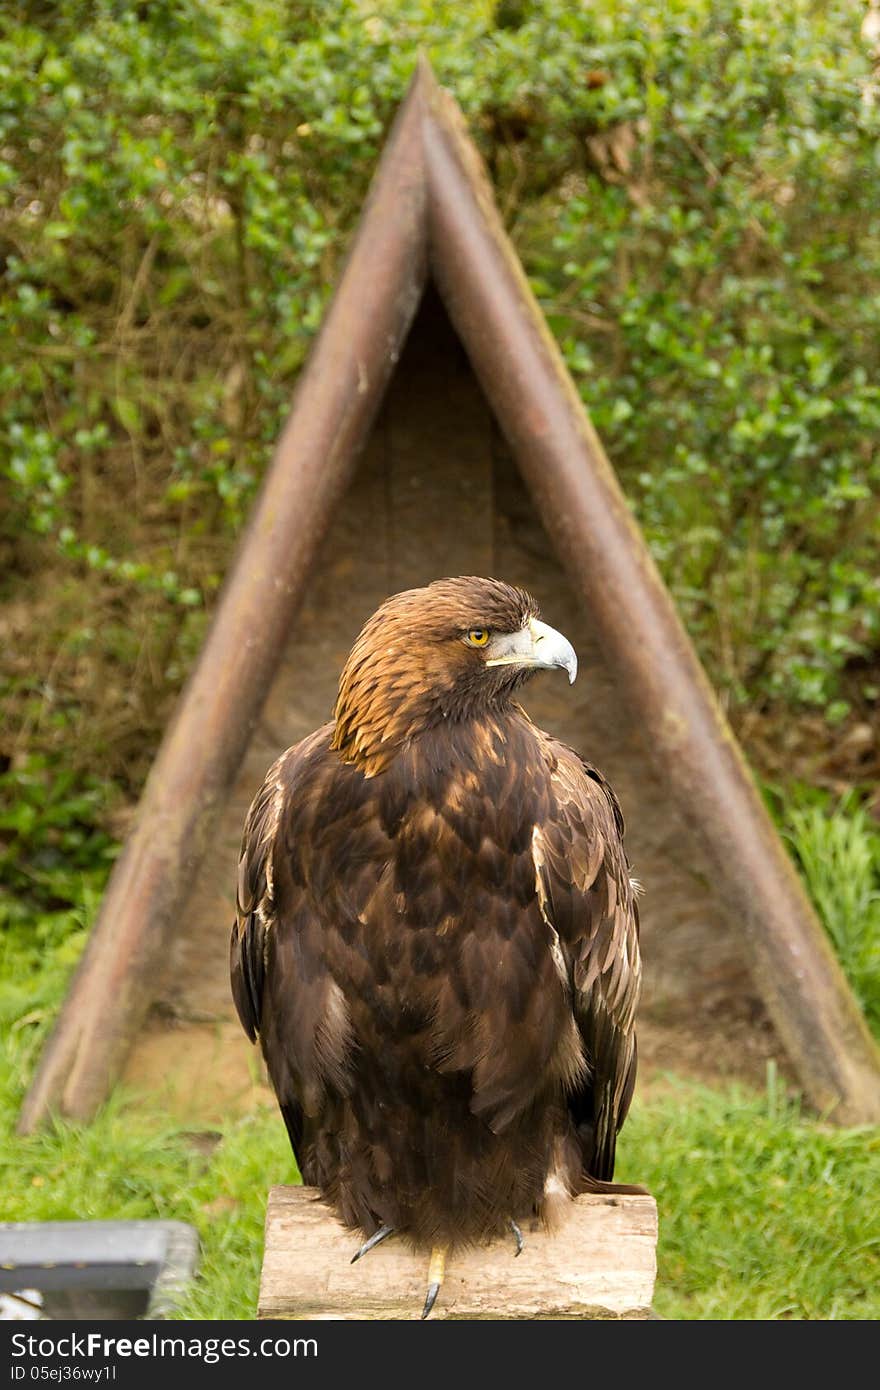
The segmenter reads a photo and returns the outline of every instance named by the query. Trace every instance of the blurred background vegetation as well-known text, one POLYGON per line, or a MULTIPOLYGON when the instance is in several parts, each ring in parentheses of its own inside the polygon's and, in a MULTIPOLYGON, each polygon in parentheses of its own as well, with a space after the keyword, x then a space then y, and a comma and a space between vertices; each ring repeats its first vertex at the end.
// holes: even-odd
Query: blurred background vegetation
POLYGON ((860 0, 499 0, 465 4, 425 0, 150 0, 35 3, 0 12, 0 610, 2 737, 0 744, 0 1023, 14 1032, 9 1095, 18 1096, 84 936, 174 700, 191 665, 343 256, 386 130, 422 46, 461 104, 485 158, 509 232, 706 668, 749 755, 870 1020, 880 1026, 880 81, 860 0))

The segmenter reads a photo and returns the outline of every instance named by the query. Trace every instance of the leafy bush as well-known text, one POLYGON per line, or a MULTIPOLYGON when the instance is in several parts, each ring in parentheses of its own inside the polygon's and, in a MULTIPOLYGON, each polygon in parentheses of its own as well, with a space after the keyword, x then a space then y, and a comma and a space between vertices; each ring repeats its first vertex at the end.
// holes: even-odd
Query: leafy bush
POLYGON ((116 851, 110 835, 94 826, 104 813, 104 795, 96 778, 77 782, 71 770, 52 766, 45 757, 35 756, 25 759, 19 768, 0 775, 0 893, 11 892, 8 899, 0 895, 0 911, 11 913, 28 908, 63 909, 75 902, 81 893, 81 875, 104 874, 116 851))
MULTIPOLYGON (((876 704, 880 611, 878 548, 880 288, 880 117, 858 5, 758 0, 598 0, 587 7, 546 0, 466 5, 397 0, 372 13, 353 0, 166 0, 150 5, 60 3, 17 7, 0 18, 0 230, 4 250, 1 469, 9 508, 1 536, 20 576, 67 616, 66 636, 33 654, 75 700, 80 655, 127 678, 99 680, 107 724, 134 702, 138 715, 109 751, 108 772, 135 782, 203 632, 204 619, 284 414, 391 118, 422 44, 462 104, 486 156, 510 229, 561 346, 709 669, 733 708, 775 698, 819 703, 840 719, 854 690, 838 686, 846 662, 864 662, 856 699, 876 704)), ((24 719, 20 681, 7 693, 12 727, 24 719)), ((79 746, 94 764, 91 726, 79 746)))
POLYGON ((118 846, 99 823, 107 816, 106 793, 95 778, 78 778, 71 770, 36 755, 0 774, 0 1031, 6 1040, 7 1062, 14 1072, 17 1090, 22 1090, 36 1049, 53 1020, 69 978, 83 947, 118 846))
MULTIPOLYGON (((6 6, 0 14, 0 534, 5 772, 0 779, 0 1027, 11 1039, 0 1090, 4 1179, 19 1218, 89 1215, 176 1215, 199 1223, 207 1251, 197 1313, 233 1316, 253 1308, 267 1143, 280 1177, 289 1174, 277 1115, 233 1128, 203 1175, 185 1138, 112 1105, 90 1129, 62 1126, 21 1146, 12 1142, 14 1113, 33 1054, 81 948, 115 850, 112 785, 137 794, 161 729, 193 657, 357 217, 386 129, 423 46, 464 109, 525 268, 710 674, 734 714, 772 701, 875 717, 880 690, 880 453, 880 100, 853 0, 597 0, 578 6, 562 0, 393 0, 372 9, 354 0, 92 0, 6 6), (217 1187, 233 1201, 226 1215, 211 1210, 217 1187)), ((868 1316, 876 1238, 863 1239, 877 1143, 771 1114, 750 1098, 675 1097, 629 1122, 622 1175, 650 1182, 668 1212, 660 1251, 665 1313, 677 1316, 868 1316)), ((870 1018, 878 1020, 876 839, 864 814, 804 808, 789 823, 800 866, 870 1018)))

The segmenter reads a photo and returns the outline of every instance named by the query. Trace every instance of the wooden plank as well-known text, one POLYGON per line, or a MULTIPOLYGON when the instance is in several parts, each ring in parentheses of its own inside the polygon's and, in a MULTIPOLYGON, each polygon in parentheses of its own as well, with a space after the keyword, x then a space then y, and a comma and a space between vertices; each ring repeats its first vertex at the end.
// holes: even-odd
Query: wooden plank
MULTIPOLYGON (((651 1196, 581 1196, 573 1202, 562 1225, 551 1236, 536 1222, 523 1230, 525 1246, 517 1258, 513 1237, 452 1254, 432 1318, 496 1320, 523 1319, 632 1319, 649 1317, 656 1273, 657 1209, 651 1196)), ((403 1240, 389 1239, 353 1266, 350 1261, 360 1242, 358 1235, 345 1229, 313 1188, 278 1186, 270 1189, 258 1313, 260 1319, 415 1320, 420 1317, 427 1285, 428 1253, 414 1253, 403 1240)))

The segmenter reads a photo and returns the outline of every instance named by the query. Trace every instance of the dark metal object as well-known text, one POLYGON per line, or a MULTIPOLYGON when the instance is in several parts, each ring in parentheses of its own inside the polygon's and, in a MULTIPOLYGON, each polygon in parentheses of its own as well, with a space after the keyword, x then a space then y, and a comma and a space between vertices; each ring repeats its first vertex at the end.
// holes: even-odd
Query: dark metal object
POLYGON ((148 1318, 163 1318, 172 1311, 194 1275, 198 1259, 199 1243, 195 1228, 183 1222, 157 1220, 132 1220, 124 1221, 85 1221, 0 1224, 0 1291, 38 1290, 44 1295, 43 1310, 50 1316, 78 1316, 77 1309, 83 1317, 129 1316, 136 1306, 148 1318))
POLYGON ((341 283, 295 395, 293 410, 204 650, 148 779, 136 830, 117 866, 85 956, 22 1112, 21 1128, 30 1130, 54 1108, 82 1119, 106 1096, 151 1000, 150 991, 171 924, 181 913, 218 804, 233 781, 317 548, 371 425, 425 284, 427 254, 433 276, 575 587, 592 612, 623 692, 637 710, 671 789, 712 854, 720 896, 745 930, 758 986, 812 1103, 843 1123, 880 1120, 880 1055, 774 828, 631 514, 502 227, 487 180, 454 101, 438 87, 423 60, 390 135, 341 283))

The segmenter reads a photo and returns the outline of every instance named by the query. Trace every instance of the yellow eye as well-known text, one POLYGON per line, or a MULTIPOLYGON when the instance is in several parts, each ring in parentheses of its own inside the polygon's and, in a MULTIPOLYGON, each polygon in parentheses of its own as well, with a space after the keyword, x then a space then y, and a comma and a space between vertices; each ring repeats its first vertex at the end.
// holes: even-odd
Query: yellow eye
POLYGON ((484 647, 488 642, 489 638, 489 634, 488 630, 481 628, 471 628, 466 635, 466 641, 471 645, 475 647, 484 647))

